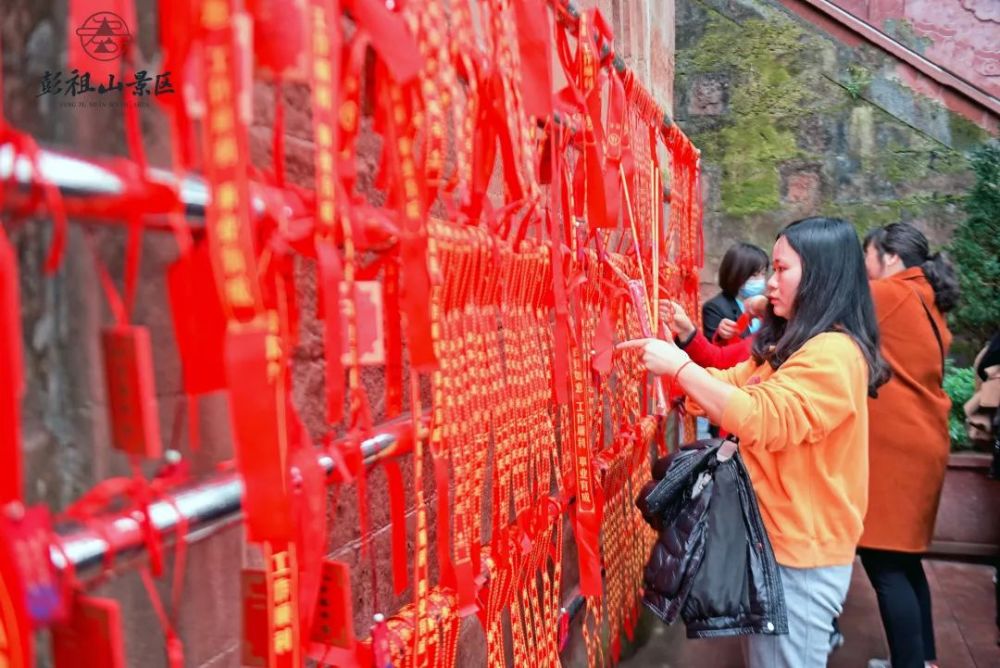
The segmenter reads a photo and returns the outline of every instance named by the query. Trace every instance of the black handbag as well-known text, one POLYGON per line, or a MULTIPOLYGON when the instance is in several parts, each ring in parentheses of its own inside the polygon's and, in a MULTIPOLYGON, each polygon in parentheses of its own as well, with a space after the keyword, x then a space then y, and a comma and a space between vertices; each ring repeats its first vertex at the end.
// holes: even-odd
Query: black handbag
POLYGON ((644 605, 667 625, 682 617, 690 638, 753 634, 787 634, 787 617, 779 572, 748 475, 733 441, 710 439, 693 443, 654 464, 653 479, 644 487, 636 502, 644 518, 659 534, 644 571, 644 605), (718 457, 724 445, 723 458, 718 457))

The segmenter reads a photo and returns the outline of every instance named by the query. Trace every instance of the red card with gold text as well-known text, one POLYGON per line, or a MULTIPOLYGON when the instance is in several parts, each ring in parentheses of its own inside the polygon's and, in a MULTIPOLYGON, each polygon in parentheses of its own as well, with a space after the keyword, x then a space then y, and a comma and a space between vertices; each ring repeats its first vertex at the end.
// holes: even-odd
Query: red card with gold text
POLYGON ((79 595, 74 601, 70 617, 66 623, 52 626, 52 642, 55 668, 125 668, 125 657, 121 625, 121 616, 118 602, 112 599, 95 598, 79 595))
POLYGON ((355 665, 357 648, 354 634, 350 571, 349 567, 345 563, 328 559, 324 561, 322 581, 316 611, 316 621, 313 628, 312 641, 324 644, 324 654, 329 656, 331 664, 344 666, 355 665))
POLYGON ((268 654, 268 605, 266 576, 263 570, 246 569, 241 572, 242 612, 241 666, 254 668, 267 666, 268 654))
POLYGON ((49 547, 52 540, 52 522, 50 512, 46 506, 40 505, 25 509, 16 520, 9 517, 0 518, 0 538, 9 548, 13 556, 21 583, 24 588, 28 616, 37 627, 47 625, 64 617, 64 610, 62 592, 49 556, 49 547))
POLYGON ((162 448, 149 330, 145 327, 130 325, 119 325, 102 330, 102 344, 112 430, 112 440, 115 447, 127 453, 157 459, 161 456, 162 448))
MULTIPOLYGON (((362 365, 384 365, 386 358, 384 340, 383 300, 381 284, 376 281, 359 281, 354 283, 357 329, 357 340, 359 360, 362 365)), ((350 365, 351 359, 347 334, 347 310, 344 305, 348 303, 347 283, 341 282, 340 286, 341 304, 341 323, 342 363, 350 365)))

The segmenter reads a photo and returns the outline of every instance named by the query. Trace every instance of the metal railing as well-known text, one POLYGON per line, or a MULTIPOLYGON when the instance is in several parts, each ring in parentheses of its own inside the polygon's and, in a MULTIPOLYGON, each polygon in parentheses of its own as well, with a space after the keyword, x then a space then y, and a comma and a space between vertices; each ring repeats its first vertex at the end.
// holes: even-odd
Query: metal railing
MULTIPOLYGON (((236 471, 226 471, 173 489, 148 505, 144 513, 134 508, 99 514, 88 523, 64 522, 55 527, 59 543, 50 548, 50 557, 55 568, 62 574, 72 571, 79 582, 87 586, 107 573, 134 566, 146 557, 147 539, 143 524, 147 520, 167 545, 178 539, 194 542, 236 524, 242 517, 243 482, 236 471), (186 535, 177 535, 182 527, 186 535)), ((141 174, 126 158, 88 158, 50 149, 39 149, 35 160, 16 154, 12 144, 0 144, 0 183, 17 184, 7 205, 16 208, 19 193, 26 197, 44 183, 56 186, 71 216, 116 223, 104 210, 89 211, 87 201, 119 199, 142 202, 144 197, 151 205, 141 207, 147 229, 171 231, 167 216, 182 209, 186 223, 194 232, 202 228, 211 196, 206 180, 194 174, 178 175, 166 169, 150 168, 141 174)), ((407 416, 381 426, 378 434, 362 442, 361 448, 366 466, 382 459, 406 454, 414 436, 407 416)), ((284 202, 283 216, 305 215, 300 197, 256 182, 252 188, 252 216, 263 216, 274 201, 284 202), (261 194, 277 194, 278 198, 264 198, 261 194)), ((561 22, 570 19, 568 27, 575 34, 580 12, 570 1, 550 0, 561 22)), ((561 609, 572 619, 584 608, 585 599, 577 593, 561 609)), ((335 459, 319 448, 316 456, 330 479, 334 475, 335 459)), ((621 57, 615 53, 607 62, 621 75, 630 71, 621 57)), ((658 108, 664 129, 673 123, 669 113, 658 108)), ((606 44, 602 56, 611 55, 606 44)))

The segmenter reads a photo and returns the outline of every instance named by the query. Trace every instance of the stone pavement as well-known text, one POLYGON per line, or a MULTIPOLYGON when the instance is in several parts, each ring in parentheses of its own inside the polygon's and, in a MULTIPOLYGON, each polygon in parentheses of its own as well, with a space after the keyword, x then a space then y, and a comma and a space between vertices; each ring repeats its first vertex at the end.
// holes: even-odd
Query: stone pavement
MULTIPOLYGON (((938 561, 925 561, 925 569, 932 592, 938 656, 942 668, 992 668, 1000 666, 1000 647, 996 646, 997 632, 994 620, 993 568, 983 565, 938 561)), ((740 668, 744 665, 737 639, 687 640, 682 623, 667 628, 652 618, 644 620, 643 626, 648 628, 649 640, 639 651, 621 662, 621 668, 685 668, 689 667, 740 668)), ((864 668, 871 657, 887 657, 888 653, 874 592, 860 564, 856 561, 851 586, 840 623, 847 643, 830 658, 829 668, 864 668)))

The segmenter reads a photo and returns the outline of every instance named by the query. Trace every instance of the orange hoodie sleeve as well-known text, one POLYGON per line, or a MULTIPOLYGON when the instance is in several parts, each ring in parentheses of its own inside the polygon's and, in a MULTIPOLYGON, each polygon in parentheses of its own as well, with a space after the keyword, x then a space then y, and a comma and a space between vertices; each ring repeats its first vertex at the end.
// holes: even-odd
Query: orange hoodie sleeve
POLYGON ((816 336, 804 345, 775 371, 756 384, 734 383, 742 386, 731 397, 724 411, 720 427, 739 436, 742 446, 776 451, 799 444, 812 444, 822 440, 854 411, 857 404, 857 393, 867 391, 867 368, 860 350, 849 336, 839 333, 825 333, 816 336))
MULTIPOLYGON (((728 368, 723 369, 713 368, 704 368, 710 375, 731 385, 739 387, 744 385, 757 369, 758 365, 751 358, 728 368)), ((685 408, 687 413, 697 416, 705 416, 705 411, 695 401, 688 397, 685 402, 685 408)), ((701 365, 699 361, 692 358, 695 363, 701 365)))
POLYGON ((725 369, 710 368, 706 369, 711 375, 718 379, 733 385, 740 386, 744 385, 758 368, 758 364, 751 358, 725 369))

